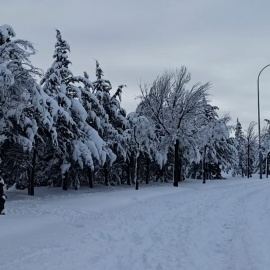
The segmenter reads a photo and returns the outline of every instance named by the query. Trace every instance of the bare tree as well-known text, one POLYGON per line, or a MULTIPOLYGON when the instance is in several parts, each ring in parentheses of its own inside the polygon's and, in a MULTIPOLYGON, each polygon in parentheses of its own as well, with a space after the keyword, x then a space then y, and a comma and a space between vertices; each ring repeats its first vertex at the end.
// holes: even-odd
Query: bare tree
POLYGON ((183 154, 185 146, 194 150, 188 155, 197 155, 196 146, 191 128, 198 117, 202 114, 205 103, 205 99, 207 95, 207 91, 210 87, 210 83, 203 84, 197 83, 188 90, 187 86, 190 81, 191 77, 186 67, 183 66, 175 71, 166 72, 155 80, 151 85, 141 85, 141 103, 137 109, 145 115, 159 128, 165 133, 168 138, 168 142, 174 142, 174 148, 175 157, 174 162, 174 186, 177 186, 181 176, 181 157, 179 153, 183 154))

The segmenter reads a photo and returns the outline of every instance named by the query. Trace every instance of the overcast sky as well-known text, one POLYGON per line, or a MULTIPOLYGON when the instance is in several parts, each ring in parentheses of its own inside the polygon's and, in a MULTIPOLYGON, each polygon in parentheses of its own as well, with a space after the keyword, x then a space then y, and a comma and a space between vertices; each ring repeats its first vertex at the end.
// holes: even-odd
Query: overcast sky
MULTIPOLYGON (((83 71, 87 71, 91 80, 95 79, 95 58, 99 61, 104 72, 105 78, 111 80, 114 90, 120 83, 129 86, 124 90, 122 105, 128 112, 135 110, 138 101, 134 98, 140 94, 139 83, 152 81, 166 70, 180 67, 185 64, 191 73, 193 83, 210 81, 212 85, 211 94, 212 104, 220 108, 219 115, 229 112, 232 118, 231 124, 235 124, 237 116, 245 131, 250 121, 257 121, 257 78, 260 71, 265 65, 270 64, 270 0, 264 0, 124 0, 0 0, 0 25, 9 23, 14 29, 18 38, 25 39, 33 42, 39 53, 31 59, 34 65, 45 70, 51 65, 55 41, 55 28, 60 29, 63 39, 67 40, 71 47, 71 52, 69 58, 72 62, 71 69, 75 75, 82 75, 83 71)), ((270 118, 270 67, 263 71, 260 78, 261 112, 261 125, 265 125, 263 119, 270 118)))

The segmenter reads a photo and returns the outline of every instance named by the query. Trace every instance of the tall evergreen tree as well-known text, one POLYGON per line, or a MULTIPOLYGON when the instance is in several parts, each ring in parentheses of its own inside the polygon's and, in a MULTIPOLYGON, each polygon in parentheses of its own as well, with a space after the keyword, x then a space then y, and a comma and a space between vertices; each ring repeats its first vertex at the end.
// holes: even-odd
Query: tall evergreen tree
MULTIPOLYGON (((25 40, 11 40, 15 37, 15 33, 11 26, 7 25, 0 26, 0 148, 2 152, 8 152, 8 148, 17 145, 23 151, 30 153, 35 147, 35 142, 40 130, 45 130, 50 133, 54 141, 56 138, 56 133, 47 103, 48 96, 44 93, 35 80, 35 76, 40 75, 40 71, 32 65, 29 58, 36 52, 32 44, 25 40)), ((19 174, 23 174, 26 169, 25 167, 18 166, 13 168, 16 172, 19 168, 23 171, 19 174)), ((7 185, 12 185, 14 180, 6 178, 7 185)), ((33 195, 33 178, 30 182, 31 188, 30 194, 33 195)), ((3 160, 2 166, 5 166, 7 160, 3 160)), ((31 174, 33 177, 34 173, 32 166, 31 174)), ((28 164, 33 163, 29 159, 28 164)))
POLYGON ((245 150, 246 140, 244 134, 244 133, 242 130, 242 126, 237 117, 237 121, 235 129, 235 141, 236 147, 238 154, 238 167, 236 173, 239 174, 241 174, 243 178, 244 177, 245 171, 245 169, 247 165, 246 148, 245 150))
POLYGON ((90 85, 92 84, 86 78, 78 77, 74 77, 68 66, 71 63, 68 59, 68 52, 71 50, 69 44, 63 39, 59 30, 56 30, 57 34, 56 35, 57 40, 55 46, 55 50, 53 56, 55 60, 52 65, 47 71, 41 82, 44 90, 56 103, 58 107, 55 111, 53 106, 51 106, 58 135, 58 146, 55 152, 54 158, 58 168, 61 167, 62 186, 65 191, 72 180, 68 179, 68 172, 78 164, 81 168, 85 165, 93 169, 94 163, 93 158, 97 159, 99 163, 104 163, 104 156, 106 156, 106 146, 104 142, 100 137, 95 129, 88 125, 87 120, 87 114, 81 102, 81 88, 73 84, 75 83, 82 82, 85 84, 90 85))
MULTIPOLYGON (((125 109, 121 108, 120 103, 117 98, 121 99, 121 95, 124 85, 120 85, 117 90, 115 94, 111 96, 110 92, 112 88, 111 84, 109 80, 103 78, 104 74, 100 66, 98 61, 96 61, 96 81, 93 82, 93 92, 96 96, 100 104, 104 109, 106 116, 101 119, 103 126, 104 131, 102 135, 104 140, 110 148, 116 155, 118 159, 125 160, 127 157, 127 147, 123 138, 123 131, 128 127, 128 122, 126 118, 126 114, 125 109)), ((111 160, 107 158, 104 168, 105 184, 108 185, 109 183, 108 174, 109 176, 109 171, 108 171, 112 164, 111 160)))

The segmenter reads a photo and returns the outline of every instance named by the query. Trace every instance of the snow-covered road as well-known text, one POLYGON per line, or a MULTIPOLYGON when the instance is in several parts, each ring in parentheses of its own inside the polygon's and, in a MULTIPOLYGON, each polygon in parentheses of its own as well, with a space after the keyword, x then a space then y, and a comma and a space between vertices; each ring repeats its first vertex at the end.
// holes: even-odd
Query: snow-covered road
POLYGON ((31 269, 66 270, 80 269, 103 270, 142 270, 146 269, 167 270, 217 270, 221 269, 242 270, 270 270, 270 180, 232 178, 227 180, 209 181, 204 186, 200 181, 190 180, 181 183, 180 187, 175 188, 170 184, 160 184, 156 186, 144 186, 138 191, 128 187, 112 190, 103 188, 91 193, 86 189, 64 193, 58 189, 38 188, 36 197, 30 198, 23 192, 8 191, 7 216, 0 216, 0 269, 11 270, 31 269))

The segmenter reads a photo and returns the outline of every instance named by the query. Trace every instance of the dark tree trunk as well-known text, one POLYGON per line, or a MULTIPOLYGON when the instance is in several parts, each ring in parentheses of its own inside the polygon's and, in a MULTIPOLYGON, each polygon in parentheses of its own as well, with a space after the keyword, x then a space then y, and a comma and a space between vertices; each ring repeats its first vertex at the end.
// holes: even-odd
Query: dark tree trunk
POLYGON ((179 157, 179 162, 178 177, 178 182, 181 182, 182 180, 182 156, 180 152, 179 157))
POLYGON ((207 183, 206 182, 205 167, 205 162, 206 148, 207 148, 205 145, 204 150, 204 151, 202 163, 202 172, 203 184, 207 183))
POLYGON ((93 185, 93 174, 91 169, 89 166, 88 170, 88 174, 89 186, 91 188, 95 187, 93 185))
POLYGON ((2 150, 0 147, 0 177, 2 177, 2 157, 1 159, 2 155, 2 150))
POLYGON ((160 181, 164 182, 164 174, 165 170, 164 165, 160 170, 160 175, 162 180, 160 181))
POLYGON ((109 186, 108 172, 107 163, 105 163, 104 166, 104 172, 105 182, 105 186, 109 186))
POLYGON ((250 175, 250 146, 248 141, 248 153, 247 168, 247 176, 249 179, 250 175))
POLYGON ((62 173, 62 190, 67 191, 67 187, 69 186, 67 184, 68 180, 67 182, 68 178, 67 180, 68 176, 67 178, 68 174, 66 171, 63 175, 62 173))
POLYGON ((30 190, 31 176, 31 169, 29 166, 27 169, 28 183, 28 195, 30 195, 30 190))
POLYGON ((5 210, 5 202, 6 198, 4 192, 3 186, 4 185, 0 184, 0 215, 5 215, 4 208, 5 210))
POLYGON ((268 178, 269 166, 269 162, 268 158, 269 152, 266 157, 266 178, 268 178))
POLYGON ((148 156, 147 158, 147 164, 146 179, 146 184, 149 184, 150 172, 150 160, 148 156))
POLYGON ((269 162, 268 157, 269 153, 267 153, 266 158, 265 172, 265 174, 266 178, 268 178, 269 164, 269 162))
POLYGON ((175 153, 174 168, 174 181, 173 185, 176 187, 178 187, 179 177, 179 166, 178 168, 179 160, 179 141, 177 138, 175 145, 175 153))
POLYGON ((139 188, 139 183, 137 179, 135 186, 135 190, 138 190, 139 188))
POLYGON ((130 169, 130 162, 127 162, 127 184, 130 185, 131 185, 130 169))
POLYGON ((135 189, 138 190, 139 188, 140 171, 141 156, 141 153, 140 151, 136 161, 137 165, 136 163, 136 174, 135 185, 135 189))
POLYGON ((216 175, 215 179, 222 179, 221 172, 221 170, 219 166, 219 163, 218 163, 214 166, 216 166, 216 175))
POLYGON ((141 170, 140 170, 142 155, 140 151, 138 158, 137 171, 137 179, 140 180, 141 178, 141 170))
POLYGON ((34 196, 34 182, 35 174, 36 158, 37 152, 35 147, 34 146, 33 153, 32 162, 32 166, 29 177, 28 196, 29 195, 34 196))

